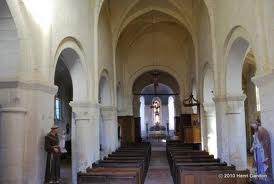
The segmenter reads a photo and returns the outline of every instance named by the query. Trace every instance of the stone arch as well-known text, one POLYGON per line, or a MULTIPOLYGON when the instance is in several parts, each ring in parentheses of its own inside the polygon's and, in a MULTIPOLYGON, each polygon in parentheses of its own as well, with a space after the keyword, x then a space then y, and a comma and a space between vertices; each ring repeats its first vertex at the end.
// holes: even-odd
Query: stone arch
MULTIPOLYGON (((86 164, 90 164, 93 159, 92 154, 94 151, 92 147, 85 147, 85 148, 81 145, 86 138, 85 136, 88 130, 90 131, 89 126, 84 127, 85 131, 83 131, 83 127, 79 127, 78 124, 79 119, 82 114, 82 109, 90 107, 88 100, 89 96, 89 87, 88 76, 85 64, 85 57, 79 44, 74 38, 70 37, 66 38, 60 43, 55 55, 54 60, 53 66, 55 75, 55 69, 60 59, 67 68, 71 77, 72 83, 72 91, 73 101, 69 103, 72 107, 71 141, 72 151, 72 182, 76 183, 77 176, 77 172, 78 172, 86 168, 86 164)), ((51 75, 52 79, 51 79, 54 83, 54 75, 51 75)))
MULTIPOLYGON (((242 72, 243 68, 244 60, 246 57, 251 48, 254 49, 253 43, 249 33, 242 27, 240 26, 235 26, 230 32, 227 37, 225 41, 224 54, 224 74, 225 82, 224 87, 226 96, 236 96, 242 94, 242 72)), ((253 53, 256 59, 256 51, 255 53, 253 49, 253 53)))
MULTIPOLYGON (((138 12, 128 18, 126 17, 127 15, 130 11, 140 0, 134 0, 130 5, 124 12, 122 16, 121 21, 118 25, 114 35, 115 47, 115 49, 118 42, 118 39, 124 28, 132 21, 136 18, 152 10, 157 10, 163 13, 165 13, 175 18, 180 21, 183 25, 186 25, 187 29, 192 37, 194 43, 195 49, 197 45, 197 40, 195 36, 194 37, 190 19, 182 14, 178 14, 167 9, 165 9, 157 7, 150 7, 138 12)), ((95 18, 96 20, 96 24, 98 24, 99 16, 100 13, 104 2, 106 1, 104 0, 100 0, 96 5, 97 9, 95 18)), ((169 4, 170 2, 174 7, 179 8, 184 12, 186 12, 185 8, 182 6, 178 5, 178 3, 174 0, 169 0, 169 4)), ((210 3, 206 0, 203 0, 203 3, 209 15, 209 6, 213 3, 210 3)))
POLYGON ((113 104, 112 101, 112 89, 111 80, 110 80, 108 71, 105 69, 103 69, 100 76, 99 85, 99 101, 102 106, 111 106, 113 104))
POLYGON ((77 40, 71 37, 66 37, 68 38, 63 39, 59 45, 54 57, 53 70, 51 77, 51 81, 53 82, 54 80, 54 76, 55 70, 59 57, 61 57, 69 71, 72 79, 73 87, 73 101, 82 101, 88 99, 89 95, 89 90, 88 73, 87 68, 88 68, 85 63, 85 58, 86 58, 81 45, 77 40))
POLYGON ((201 94, 202 98, 201 98, 203 110, 201 113, 202 113, 202 122, 203 120, 202 127, 202 131, 203 147, 216 157, 217 157, 217 139, 216 118, 216 111, 215 104, 213 100, 214 96, 214 73, 212 68, 209 63, 206 63, 204 67, 202 77, 203 77, 202 81, 201 94))
POLYGON ((113 97, 112 93, 113 89, 111 80, 110 80, 108 71, 105 69, 103 69, 100 76, 99 85, 99 96, 100 112, 99 133, 100 155, 101 159, 109 154, 113 151, 114 151, 117 146, 118 138, 118 134, 117 129, 118 131, 117 116, 117 111, 116 107, 113 106, 113 97))
POLYGON ((133 21, 139 17, 154 10, 154 11, 158 11, 162 13, 170 16, 177 20, 183 25, 185 25, 186 30, 188 31, 192 38, 194 47, 196 48, 196 37, 193 33, 193 31, 191 28, 189 21, 188 21, 184 18, 183 18, 178 14, 167 9, 156 7, 150 7, 140 10, 129 17, 126 19, 125 17, 119 28, 119 29, 114 35, 115 46, 117 46, 118 40, 124 29, 133 21))
POLYGON ((202 80, 201 95, 201 101, 204 103, 213 103, 214 91, 214 73, 212 67, 211 68, 210 64, 206 63, 203 70, 202 80))
POLYGON ((25 19, 28 17, 26 16, 27 12, 26 9, 25 4, 24 4, 20 2, 11 0, 5 0, 1 2, 4 3, 5 1, 9 8, 9 10, 12 16, 17 30, 18 30, 17 33, 19 38, 29 38, 27 26, 25 19))
POLYGON ((246 96, 243 92, 242 87, 242 75, 244 63, 246 57, 248 53, 251 49, 256 59, 256 52, 253 41, 249 33, 246 29, 241 26, 236 26, 231 29, 225 41, 225 45, 223 53, 224 58, 224 62, 222 75, 224 82, 222 89, 223 98, 218 98, 214 99, 218 107, 222 102, 225 108, 224 113, 224 118, 223 122, 217 124, 218 150, 218 157, 220 154, 224 161, 225 161, 236 166, 237 169, 242 169, 247 168, 246 135, 245 110, 244 104, 245 102, 246 96), (231 137, 228 144, 228 140, 224 137, 231 137), (227 147, 222 147, 221 144, 227 144, 227 147), (222 125, 221 123, 226 123, 222 125))
POLYGON ((16 13, 11 11, 9 7, 12 2, 7 2, 9 1, 3 0, 0 3, 0 36, 1 41, 0 44, 1 51, 0 52, 1 63, 0 72, 0 76, 3 80, 4 78, 11 79, 16 79, 18 76, 19 78, 18 73, 20 69, 21 62, 20 51, 20 31, 17 29, 18 25, 16 25, 16 20, 12 13, 16 13))
MULTIPOLYGON (((174 97, 175 103, 175 108, 176 112, 175 113, 176 115, 180 115, 181 113, 181 99, 183 95, 183 91, 184 93, 181 83, 182 85, 182 81, 180 75, 175 71, 167 66, 161 66, 157 65, 159 66, 147 66, 142 68, 138 70, 132 75, 127 83, 127 86, 131 86, 126 90, 128 90, 127 93, 129 96, 132 96, 133 88, 134 88, 134 84, 137 79, 144 74, 145 74, 148 72, 156 70, 166 73, 173 78, 175 82, 177 87, 172 89, 173 93, 178 93, 179 95, 174 97)), ((138 97, 137 99, 135 95, 132 99, 133 104, 134 104, 138 101, 138 97)), ((135 111, 136 112, 135 108, 133 108, 133 115, 135 111)))
POLYGON ((127 83, 127 86, 131 86, 128 89, 127 93, 130 94, 132 93, 132 88, 133 90, 134 83, 138 77, 139 77, 145 73, 150 72, 148 71, 158 70, 166 73, 173 77, 177 82, 179 89, 179 93, 183 92, 182 86, 178 85, 184 80, 182 80, 180 75, 175 71, 174 70, 167 66, 147 66, 135 71, 135 72, 130 78, 127 83))

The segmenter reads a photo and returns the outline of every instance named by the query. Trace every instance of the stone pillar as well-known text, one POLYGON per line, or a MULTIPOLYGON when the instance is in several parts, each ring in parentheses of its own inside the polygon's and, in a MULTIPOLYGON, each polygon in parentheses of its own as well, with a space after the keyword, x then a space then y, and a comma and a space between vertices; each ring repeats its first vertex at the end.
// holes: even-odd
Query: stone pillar
POLYGON ((103 144, 104 156, 106 156, 110 153, 114 151, 118 148, 118 128, 117 111, 116 107, 111 107, 101 107, 101 113, 103 121, 103 126, 104 140, 103 144))
POLYGON ((274 101, 274 97, 273 93, 274 89, 274 69, 271 73, 263 76, 257 76, 252 79, 252 80, 256 85, 259 89, 260 100, 261 112, 261 118, 262 126, 267 129, 269 133, 271 141, 271 149, 272 163, 272 167, 273 177, 274 175, 274 127, 274 101))
POLYGON ((218 123, 216 124, 217 132, 217 147, 218 157, 230 165, 234 164, 238 170, 247 169, 247 162, 246 139, 245 121, 244 106, 244 101, 246 97, 245 95, 239 95, 235 96, 214 98, 215 103, 216 107, 216 120, 218 123))
POLYGON ((0 109, 0 166, 1 170, 0 175, 0 183, 10 183, 19 184, 23 183, 23 178, 24 174, 23 172, 24 138, 24 132, 26 109, 18 107, 5 107, 0 109))
POLYGON ((86 168, 91 166, 93 162, 99 159, 99 122, 98 124, 99 116, 99 108, 97 104, 93 104, 87 101, 81 102, 74 102, 74 101, 70 103, 72 110, 73 114, 72 121, 72 177, 73 183, 77 183, 77 172, 81 171, 85 172, 86 168))
POLYGON ((133 113, 134 117, 140 117, 140 108, 141 104, 140 100, 140 96, 138 95, 139 96, 134 96, 133 101, 133 113))
POLYGON ((182 112, 181 109, 181 103, 180 96, 179 95, 175 95, 174 98, 175 113, 175 116, 180 117, 182 112))
POLYGON ((38 83, 33 83, 22 81, 8 81, 4 82, 0 82, 0 161, 0 183, 44 183, 45 170, 46 154, 44 146, 45 135, 47 134, 54 122, 54 96, 57 91, 56 87, 48 84, 38 83))
POLYGON ((202 130, 205 135, 203 135, 205 146, 209 152, 209 153, 215 155, 213 156, 217 157, 217 142, 216 123, 216 117, 215 104, 213 103, 204 103, 203 106, 203 116, 204 121, 202 124, 202 129, 206 129, 204 130, 202 130))

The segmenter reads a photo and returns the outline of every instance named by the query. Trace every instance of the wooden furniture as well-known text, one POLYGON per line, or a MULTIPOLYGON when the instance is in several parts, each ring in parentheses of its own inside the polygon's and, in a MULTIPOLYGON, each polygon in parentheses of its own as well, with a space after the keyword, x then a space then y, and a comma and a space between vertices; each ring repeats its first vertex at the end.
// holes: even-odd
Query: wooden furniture
POLYGON ((92 167, 87 168, 86 173, 79 172, 77 178, 78 184, 88 184, 92 183, 101 184, 110 184, 108 183, 115 184, 143 184, 145 180, 150 160, 151 152, 151 147, 150 143, 143 143, 137 144, 134 143, 130 144, 126 144, 122 146, 116 151, 108 155, 108 157, 98 162, 93 164, 92 167))
POLYGON ((135 134, 135 142, 138 143, 142 141, 141 134, 141 118, 139 117, 135 117, 134 120, 134 125, 135 127, 134 128, 135 132, 134 130, 135 134))
POLYGON ((121 135, 121 144, 124 144, 131 143, 135 142, 135 121, 133 116, 118 116, 118 123, 120 127, 121 135))
POLYGON ((171 174, 173 178, 175 184, 250 184, 249 172, 248 170, 240 171, 236 171, 234 166, 229 166, 225 163, 221 163, 219 159, 214 159, 214 157, 207 152, 196 149, 192 149, 197 145, 185 144, 183 142, 175 141, 168 141, 166 150, 168 161, 170 166, 171 174))
POLYGON ((197 114, 182 114, 181 116, 181 120, 179 128, 180 128, 180 139, 185 143, 201 143, 201 129, 197 114))

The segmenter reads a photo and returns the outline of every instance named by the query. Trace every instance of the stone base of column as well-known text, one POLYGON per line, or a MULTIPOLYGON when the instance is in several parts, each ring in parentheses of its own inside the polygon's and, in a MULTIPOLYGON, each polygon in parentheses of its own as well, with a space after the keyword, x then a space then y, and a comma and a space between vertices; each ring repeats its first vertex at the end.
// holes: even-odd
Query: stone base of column
POLYGON ((0 166, 1 170, 0 175, 0 183, 44 183, 46 153, 44 149, 44 136, 47 134, 54 122, 54 96, 57 92, 57 88, 51 85, 38 83, 33 83, 18 81, 9 81, 5 82, 0 82, 0 93, 3 98, 0 99, 1 108, 0 110, 1 118, 0 122, 1 126, 0 131, 5 131, 0 133, 0 166))
POLYGON ((100 156, 99 153, 99 107, 97 104, 93 104, 87 101, 75 101, 70 103, 72 110, 73 114, 72 121, 72 182, 73 184, 77 183, 77 173, 80 171, 85 172, 87 167, 90 167, 94 162, 98 160, 100 156))
POLYGON ((118 146, 118 126, 117 115, 117 111, 115 107, 101 107, 101 113, 103 122, 104 132, 103 130, 104 141, 102 146, 104 151, 104 154, 105 156, 112 152, 116 150, 118 146))
POLYGON ((244 101, 246 97, 245 95, 240 95, 231 97, 214 98, 216 106, 216 112, 217 132, 217 139, 218 157, 230 165, 235 165, 237 169, 242 170, 247 169, 247 161, 246 138, 245 122, 244 107, 244 101))
POLYGON ((23 183, 24 176, 23 175, 23 170, 22 168, 24 164, 23 162, 24 158, 23 159, 24 145, 24 127, 25 121, 26 109, 15 107, 9 108, 0 108, 0 127, 1 125, 0 132, 0 166, 1 170, 0 175, 0 183, 17 183, 15 184, 23 183))
POLYGON ((207 135, 205 135, 202 137, 205 139, 206 147, 210 154, 213 154, 216 158, 217 156, 217 142, 216 123, 216 117, 215 104, 213 103, 204 103, 203 106, 204 111, 203 113, 204 119, 204 123, 202 124, 207 124, 202 126, 205 126, 201 128, 205 129, 203 128, 207 129, 202 131, 207 135))

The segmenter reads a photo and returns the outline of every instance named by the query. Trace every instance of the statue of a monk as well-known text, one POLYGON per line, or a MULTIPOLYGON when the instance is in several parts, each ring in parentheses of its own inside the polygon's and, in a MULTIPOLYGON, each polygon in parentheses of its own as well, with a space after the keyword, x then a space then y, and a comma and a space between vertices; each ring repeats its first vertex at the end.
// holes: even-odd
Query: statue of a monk
POLYGON ((254 165, 258 174, 265 175, 265 174, 270 178, 272 178, 272 167, 271 154, 271 150, 270 137, 266 129, 261 126, 261 122, 258 120, 255 121, 255 122, 251 124, 252 128, 254 129, 253 142, 252 147, 250 151, 253 152, 254 156, 254 165))
POLYGON ((61 152, 59 144, 58 131, 59 126, 54 125, 51 129, 51 130, 45 137, 45 150, 47 153, 46 171, 45 176, 45 182, 46 184, 51 183, 60 183, 60 158, 61 152))

